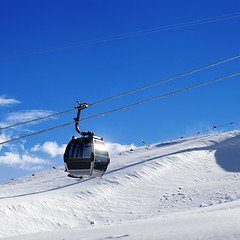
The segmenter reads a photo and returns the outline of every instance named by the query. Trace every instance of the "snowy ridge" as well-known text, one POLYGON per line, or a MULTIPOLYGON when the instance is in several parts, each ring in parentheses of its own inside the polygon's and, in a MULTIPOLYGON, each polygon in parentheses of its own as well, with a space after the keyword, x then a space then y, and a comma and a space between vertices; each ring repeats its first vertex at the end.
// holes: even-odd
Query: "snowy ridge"
MULTIPOLYGON (((167 234, 166 229, 175 221, 177 227, 181 222, 192 223, 197 219, 205 221, 209 219, 215 220, 220 211, 225 214, 226 219, 232 219, 226 227, 227 231, 233 230, 229 239, 240 238, 240 232, 234 224, 239 221, 240 193, 240 131, 231 132, 160 143, 150 146, 151 158, 143 146, 132 151, 124 152, 111 157, 111 163, 107 172, 102 179, 88 179, 84 180, 68 178, 62 167, 55 169, 37 173, 34 177, 28 176, 1 185, 0 202, 0 238, 15 236, 19 239, 47 239, 47 231, 51 232, 52 239, 60 239, 61 235, 65 237, 61 239, 108 239, 107 231, 120 231, 114 238, 145 239, 159 239, 159 235, 167 239, 174 239, 172 233, 167 234), (153 230, 151 226, 165 226, 165 230, 157 227, 153 230), (122 234, 121 227, 128 234, 122 234), (142 231, 143 226, 149 230, 142 231)), ((183 233, 177 236, 182 239, 187 236, 191 238, 190 234, 183 233)), ((213 239, 217 228, 212 228, 213 239)), ((218 221, 220 227, 222 219, 218 221)), ((222 232, 222 236, 225 236, 226 232, 222 232)), ((222 239, 219 235, 217 239, 222 239)))

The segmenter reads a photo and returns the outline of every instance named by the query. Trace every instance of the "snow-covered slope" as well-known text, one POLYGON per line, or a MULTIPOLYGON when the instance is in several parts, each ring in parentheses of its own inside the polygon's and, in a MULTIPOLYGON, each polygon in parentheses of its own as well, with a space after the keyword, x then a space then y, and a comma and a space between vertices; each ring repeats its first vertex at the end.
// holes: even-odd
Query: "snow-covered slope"
POLYGON ((83 180, 68 178, 62 167, 15 180, 1 185, 0 200, 0 237, 11 239, 50 239, 78 239, 219 239, 240 239, 240 199, 240 131, 231 132, 161 143, 150 146, 152 158, 144 147, 121 153, 111 157, 111 164, 102 179, 96 178, 83 180))

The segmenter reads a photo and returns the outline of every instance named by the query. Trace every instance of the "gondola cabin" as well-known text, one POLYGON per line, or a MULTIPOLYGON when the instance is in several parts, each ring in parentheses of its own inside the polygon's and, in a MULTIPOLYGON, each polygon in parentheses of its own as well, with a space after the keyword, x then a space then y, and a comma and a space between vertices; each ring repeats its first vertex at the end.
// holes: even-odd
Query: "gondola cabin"
POLYGON ((103 139, 96 136, 92 133, 88 132, 89 133, 85 133, 80 137, 73 137, 71 141, 67 145, 64 155, 65 168, 69 175, 67 176, 79 178, 88 177, 101 177, 105 172, 110 162, 109 154, 107 148, 104 143, 103 139))

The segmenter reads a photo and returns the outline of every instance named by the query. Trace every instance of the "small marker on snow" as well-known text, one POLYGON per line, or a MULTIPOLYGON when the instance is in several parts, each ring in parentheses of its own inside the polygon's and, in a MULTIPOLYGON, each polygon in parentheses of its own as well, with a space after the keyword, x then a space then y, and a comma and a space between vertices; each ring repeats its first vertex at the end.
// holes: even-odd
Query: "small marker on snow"
POLYGON ((150 155, 151 158, 152 156, 148 148, 148 147, 142 138, 141 139, 142 141, 148 151, 150 155))

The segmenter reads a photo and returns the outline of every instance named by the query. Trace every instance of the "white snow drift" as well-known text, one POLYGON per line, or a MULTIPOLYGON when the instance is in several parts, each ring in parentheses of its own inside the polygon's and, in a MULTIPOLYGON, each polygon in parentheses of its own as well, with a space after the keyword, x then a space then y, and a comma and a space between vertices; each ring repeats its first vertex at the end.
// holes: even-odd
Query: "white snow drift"
POLYGON ((240 131, 232 132, 155 144, 150 147, 152 158, 144 147, 136 148, 132 151, 126 151, 112 156, 109 168, 102 179, 92 178, 83 180, 68 178, 63 167, 38 173, 34 177, 30 176, 18 179, 1 185, 0 202, 0 237, 6 239, 160 239, 240 239, 240 135, 240 131))

